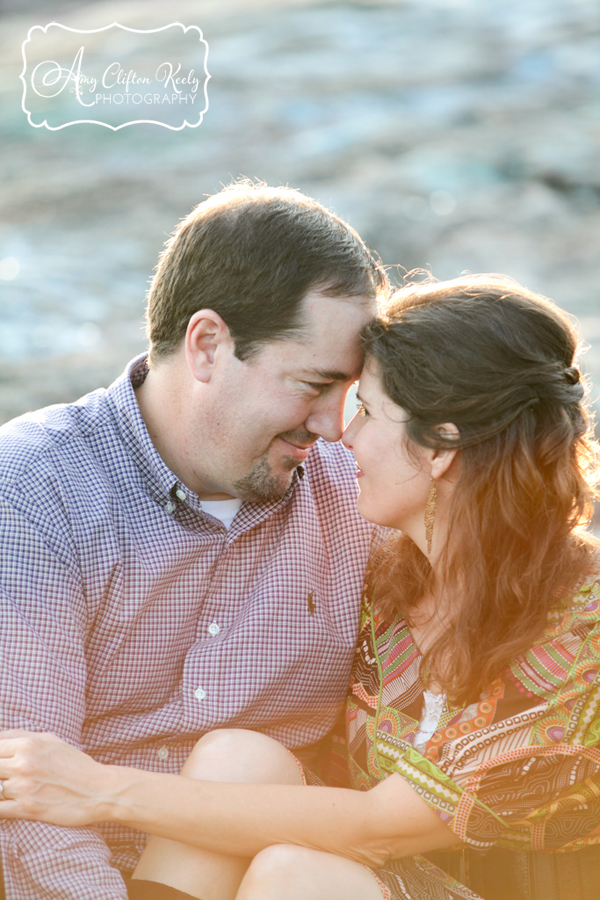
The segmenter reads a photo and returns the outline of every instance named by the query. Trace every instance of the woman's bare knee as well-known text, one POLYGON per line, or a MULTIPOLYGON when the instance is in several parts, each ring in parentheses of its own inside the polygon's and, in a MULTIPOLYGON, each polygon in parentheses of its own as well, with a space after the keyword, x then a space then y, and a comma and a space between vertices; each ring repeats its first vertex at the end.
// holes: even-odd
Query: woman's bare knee
POLYGON ((218 729, 207 734, 198 741, 183 767, 182 774, 188 777, 216 781, 303 784, 300 766, 295 758, 283 745, 262 733, 241 729, 218 729))
POLYGON ((348 859, 324 852, 298 846, 281 844, 270 846, 255 856, 246 873, 236 896, 236 900, 321 900, 382 900, 382 893, 373 874, 367 867, 348 859))
POLYGON ((270 846, 261 851, 254 857, 244 878, 236 900, 280 900, 285 897, 296 897, 295 886, 298 886, 299 876, 306 872, 306 866, 308 859, 306 851, 300 847, 282 844, 270 846))

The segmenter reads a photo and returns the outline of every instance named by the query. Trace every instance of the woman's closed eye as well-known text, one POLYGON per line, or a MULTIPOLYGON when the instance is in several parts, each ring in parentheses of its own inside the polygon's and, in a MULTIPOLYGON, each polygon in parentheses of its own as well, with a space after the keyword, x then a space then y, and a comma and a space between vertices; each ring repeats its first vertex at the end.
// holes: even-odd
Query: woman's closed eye
POLYGON ((368 411, 363 402, 359 401, 357 401, 357 405, 356 403, 358 414, 362 417, 366 417, 369 415, 368 411))

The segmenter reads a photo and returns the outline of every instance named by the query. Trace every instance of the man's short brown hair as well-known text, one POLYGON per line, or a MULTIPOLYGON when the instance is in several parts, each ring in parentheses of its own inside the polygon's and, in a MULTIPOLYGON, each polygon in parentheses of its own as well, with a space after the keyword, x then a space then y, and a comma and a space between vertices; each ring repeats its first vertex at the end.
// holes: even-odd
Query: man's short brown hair
POLYGON ((310 198, 290 188, 271 188, 261 184, 239 182, 231 185, 198 206, 181 222, 165 246, 148 295, 147 316, 151 363, 175 352, 184 337, 191 316, 199 309, 208 308, 218 313, 226 323, 235 342, 235 352, 239 359, 246 359, 262 344, 300 332, 302 324, 301 301, 310 290, 317 290, 328 297, 347 296, 372 300, 387 290, 387 279, 381 267, 355 231, 338 217, 310 198))

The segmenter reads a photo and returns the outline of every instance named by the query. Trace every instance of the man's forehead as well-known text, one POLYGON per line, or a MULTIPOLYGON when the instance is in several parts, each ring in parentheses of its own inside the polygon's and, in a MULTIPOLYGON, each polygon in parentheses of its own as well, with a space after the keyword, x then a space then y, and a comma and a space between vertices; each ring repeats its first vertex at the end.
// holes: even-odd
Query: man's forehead
POLYGON ((304 314, 302 318, 302 335, 300 339, 303 343, 319 345, 329 344, 354 343, 359 340, 360 333, 366 324, 373 320, 377 312, 376 306, 368 298, 356 297, 327 297, 317 294, 308 294, 304 301, 304 314))
POLYGON ((363 328, 374 317, 374 310, 366 298, 334 298, 308 294, 306 299, 307 313, 304 322, 303 335, 295 342, 295 346, 288 348, 287 362, 289 367, 300 371, 304 377, 310 376, 317 381, 351 381, 357 378, 362 367, 363 354, 360 336, 363 328))
POLYGON ((369 302, 368 298, 338 298, 309 293, 305 299, 305 313, 299 327, 283 335, 278 339, 266 342, 258 353, 248 358, 247 363, 251 365, 275 364, 281 371, 304 380, 343 382, 356 380, 362 368, 363 356, 361 333, 364 326, 374 317, 376 310, 369 302))
POLYGON ((327 318, 331 316, 338 318, 353 320, 356 316, 368 319, 374 318, 378 311, 377 299, 361 295, 354 296, 344 295, 337 296, 333 295, 327 295, 317 290, 308 292, 302 300, 302 304, 305 320, 305 324, 309 324, 311 319, 327 318))

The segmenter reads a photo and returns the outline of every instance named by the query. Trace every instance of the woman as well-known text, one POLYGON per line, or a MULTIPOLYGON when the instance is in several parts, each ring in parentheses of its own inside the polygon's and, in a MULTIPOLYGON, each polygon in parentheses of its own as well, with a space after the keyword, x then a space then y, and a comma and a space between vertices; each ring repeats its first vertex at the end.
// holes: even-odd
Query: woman
POLYGON ((69 826, 115 820, 154 834, 130 884, 132 898, 197 897, 218 900, 362 900, 476 897, 420 854, 444 848, 531 850, 578 849, 600 841, 600 687, 600 585, 598 543, 581 529, 589 522, 597 475, 595 442, 589 437, 579 370, 574 365, 576 338, 569 322, 550 302, 501 277, 476 276, 443 283, 411 284, 393 298, 385 317, 369 326, 365 335, 366 366, 359 385, 360 409, 342 438, 357 457, 360 511, 365 518, 394 530, 371 563, 346 718, 347 761, 350 787, 321 786, 311 773, 303 773, 291 752, 262 734, 232 730, 210 734, 200 740, 183 770, 184 778, 101 765, 53 737, 5 734, 0 742, 0 773, 4 795, 0 816, 30 818, 69 826))

